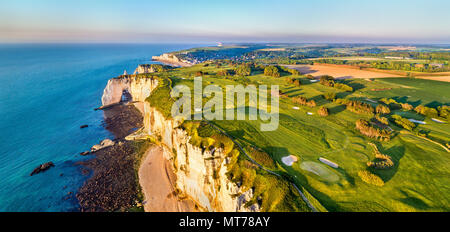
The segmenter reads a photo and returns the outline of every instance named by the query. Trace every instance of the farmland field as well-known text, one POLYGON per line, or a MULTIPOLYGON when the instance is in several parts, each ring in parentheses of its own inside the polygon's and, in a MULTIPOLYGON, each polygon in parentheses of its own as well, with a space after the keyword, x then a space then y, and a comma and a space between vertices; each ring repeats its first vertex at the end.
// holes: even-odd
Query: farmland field
POLYGON ((288 65, 289 68, 294 68, 298 70, 303 74, 309 74, 315 77, 326 75, 330 75, 336 78, 375 78, 396 77, 402 77, 401 75, 397 75, 388 73, 377 72, 361 70, 354 68, 344 67, 340 67, 336 65, 331 66, 327 65, 318 65, 288 65))

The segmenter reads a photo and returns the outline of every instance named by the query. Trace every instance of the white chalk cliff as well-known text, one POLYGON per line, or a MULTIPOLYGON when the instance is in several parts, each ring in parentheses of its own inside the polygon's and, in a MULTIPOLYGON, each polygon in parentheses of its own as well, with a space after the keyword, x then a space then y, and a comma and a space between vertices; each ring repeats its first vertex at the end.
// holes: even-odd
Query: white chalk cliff
POLYGON ((189 143, 190 138, 185 131, 179 128, 181 122, 173 119, 166 119, 157 109, 153 107, 145 100, 158 85, 158 81, 154 79, 129 76, 109 80, 104 92, 102 100, 103 105, 113 104, 119 102, 122 96, 123 90, 127 90, 131 95, 133 100, 141 103, 140 109, 144 117, 144 127, 139 131, 145 135, 153 135, 159 137, 166 148, 171 152, 171 156, 165 158, 172 162, 175 168, 176 180, 176 187, 184 194, 194 201, 202 208, 208 211, 223 211, 227 212, 246 211, 259 211, 259 206, 255 204, 247 208, 243 206, 253 197, 251 189, 244 192, 234 183, 229 180, 226 175, 227 171, 226 163, 227 159, 221 150, 209 151, 196 147, 189 143))

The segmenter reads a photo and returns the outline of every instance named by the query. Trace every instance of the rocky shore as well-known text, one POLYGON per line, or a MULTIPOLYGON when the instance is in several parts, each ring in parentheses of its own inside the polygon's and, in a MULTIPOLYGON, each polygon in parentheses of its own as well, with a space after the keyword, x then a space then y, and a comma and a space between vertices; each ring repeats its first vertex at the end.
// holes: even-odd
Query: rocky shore
POLYGON ((94 156, 92 159, 78 163, 85 170, 89 170, 89 173, 84 173, 90 176, 83 186, 81 187, 76 195, 82 212, 99 212, 122 211, 127 211, 140 205, 139 192, 139 184, 136 175, 135 166, 140 157, 140 149, 146 150, 147 143, 141 142, 126 141, 124 137, 136 129, 142 126, 142 117, 139 111, 131 104, 120 104, 105 110, 105 118, 104 127, 113 133, 115 137, 112 143, 105 147, 98 150, 94 149, 90 154, 94 156))

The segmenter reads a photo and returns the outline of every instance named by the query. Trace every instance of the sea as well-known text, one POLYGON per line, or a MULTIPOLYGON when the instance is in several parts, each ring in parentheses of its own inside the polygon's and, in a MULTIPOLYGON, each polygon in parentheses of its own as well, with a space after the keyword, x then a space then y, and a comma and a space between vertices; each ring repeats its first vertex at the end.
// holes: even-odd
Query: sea
POLYGON ((101 105, 101 97, 108 80, 126 72, 133 73, 138 64, 151 63, 151 57, 163 53, 202 46, 198 44, 0 44, 0 211, 15 212, 19 211, 36 212, 58 212, 77 211, 79 206, 75 194, 89 176, 82 173, 82 167, 77 163, 93 157, 80 157, 79 153, 90 149, 91 146, 106 138, 113 138, 112 134, 102 127, 103 112, 93 110, 101 105), (56 166, 45 172, 29 176, 35 167, 50 161, 56 166), (80 126, 86 124, 88 128, 80 129, 80 126))

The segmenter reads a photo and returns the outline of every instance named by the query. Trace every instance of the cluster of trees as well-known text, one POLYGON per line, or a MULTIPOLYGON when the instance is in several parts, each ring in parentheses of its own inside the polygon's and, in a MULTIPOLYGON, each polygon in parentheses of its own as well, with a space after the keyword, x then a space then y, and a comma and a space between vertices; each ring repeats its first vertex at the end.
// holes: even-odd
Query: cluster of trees
POLYGON ((330 112, 328 108, 324 107, 320 107, 319 111, 318 109, 318 114, 323 117, 324 117, 328 116, 330 112))
POLYGON ((391 137, 391 133, 386 130, 385 130, 378 128, 375 127, 370 124, 370 122, 364 119, 360 119, 356 121, 356 129, 360 131, 360 133, 368 137, 378 139, 382 141, 389 141, 391 137))
POLYGON ((339 89, 340 89, 347 92, 353 92, 353 88, 343 83, 337 83, 334 78, 334 77, 327 75, 323 75, 325 76, 320 77, 320 82, 321 84, 329 87, 333 87, 339 89))
POLYGON ((399 115, 392 115, 391 118, 394 123, 399 126, 407 130, 412 131, 415 127, 416 125, 412 122, 407 119, 402 117, 399 115))
POLYGON ((446 52, 414 52, 408 51, 410 52, 406 52, 402 51, 404 52, 388 52, 380 53, 376 56, 383 58, 387 56, 396 57, 403 57, 415 59, 432 60, 450 60, 450 53, 446 52))
POLYGON ((427 117, 433 118, 440 117, 445 119, 450 122, 450 106, 444 105, 445 106, 440 106, 436 109, 437 108, 428 107, 421 105, 420 105, 415 108, 414 107, 414 111, 418 113, 427 117))
POLYGON ((250 76, 252 71, 252 68, 250 64, 241 64, 240 66, 239 64, 235 70, 236 75, 241 76, 250 76))
POLYGON ((233 74, 230 70, 226 69, 222 69, 218 71, 217 74, 218 76, 227 77, 232 76, 233 74))
POLYGON ((372 143, 368 143, 373 147, 374 151, 375 157, 377 160, 375 161, 367 162, 367 166, 370 167, 377 169, 386 169, 391 168, 394 166, 394 162, 393 162, 391 157, 387 155, 381 153, 378 149, 376 145, 372 143))
POLYGON ((264 75, 269 76, 276 77, 280 77, 281 75, 279 70, 277 66, 273 66, 271 65, 266 67, 265 67, 264 71, 264 75))
POLYGON ((299 96, 297 97, 292 98, 292 101, 297 104, 301 105, 305 105, 311 107, 311 108, 317 106, 316 102, 313 100, 308 101, 307 98, 299 96))
POLYGON ((352 61, 347 60, 325 59, 314 60, 317 63, 328 64, 345 65, 349 65, 361 68, 364 67, 369 68, 373 68, 387 70, 400 70, 405 71, 428 72, 439 72, 446 71, 450 70, 448 65, 445 65, 442 67, 435 66, 427 64, 420 64, 412 62, 396 61, 367 61, 359 60, 361 61, 350 60, 352 61))
POLYGON ((380 177, 368 171, 364 170, 365 171, 359 171, 358 174, 363 181, 370 184, 381 187, 382 185, 383 187, 385 183, 384 182, 380 177))
POLYGON ((438 108, 439 116, 446 119, 450 122, 450 106, 439 106, 438 108))
POLYGON ((378 104, 380 105, 377 105, 376 109, 376 113, 381 114, 389 114, 391 112, 388 106, 382 104, 378 104))
POLYGON ((381 115, 376 115, 375 118, 377 121, 385 125, 389 125, 389 123, 388 118, 380 116, 381 115))
POLYGON ((429 117, 436 117, 438 116, 438 112, 435 108, 427 107, 422 105, 418 105, 414 110, 419 114, 429 117))
POLYGON ((320 77, 320 82, 321 84, 329 87, 333 87, 335 83, 334 78, 334 77, 327 75, 325 75, 320 77))
POLYGON ((296 86, 301 86, 301 83, 299 79, 297 78, 293 78, 287 77, 288 81, 288 83, 293 84, 296 86))
POLYGON ((379 101, 389 106, 390 109, 394 110, 401 109, 409 111, 409 110, 413 110, 414 107, 411 104, 407 103, 400 103, 393 99, 389 98, 383 98, 379 100, 379 101))
POLYGON ((346 105, 346 109, 352 112, 359 114, 366 114, 373 115, 375 110, 374 107, 369 104, 367 104, 363 102, 355 100, 351 100, 339 98, 335 100, 335 103, 340 104, 346 105))
POLYGON ((301 74, 298 70, 294 69, 292 69, 282 66, 278 66, 278 68, 282 70, 284 72, 288 73, 292 75, 301 75, 301 74))

